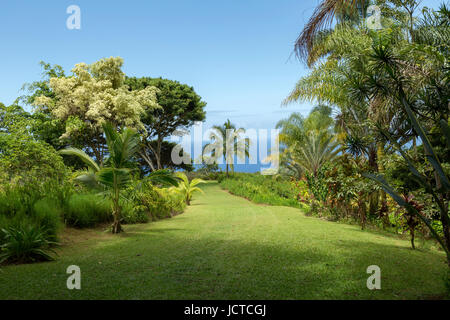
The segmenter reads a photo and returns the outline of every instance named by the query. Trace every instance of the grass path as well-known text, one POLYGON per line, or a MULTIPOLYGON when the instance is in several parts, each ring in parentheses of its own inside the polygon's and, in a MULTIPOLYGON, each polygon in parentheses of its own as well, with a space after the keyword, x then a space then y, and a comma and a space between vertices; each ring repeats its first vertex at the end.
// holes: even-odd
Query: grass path
POLYGON ((442 297, 445 290, 442 279, 446 269, 444 255, 434 250, 410 250, 408 241, 397 237, 362 231, 356 226, 334 223, 303 216, 298 209, 257 205, 223 191, 215 182, 204 186, 205 195, 198 195, 184 214, 154 223, 140 225, 126 226, 126 234, 115 236, 96 230, 81 231, 71 230, 56 262, 3 267, 0 272, 0 299, 265 299, 409 299, 442 297), (366 288, 366 268, 370 265, 379 265, 382 273, 382 290, 371 291, 366 288), (66 267, 77 264, 81 269, 81 290, 67 290, 66 285, 66 267))

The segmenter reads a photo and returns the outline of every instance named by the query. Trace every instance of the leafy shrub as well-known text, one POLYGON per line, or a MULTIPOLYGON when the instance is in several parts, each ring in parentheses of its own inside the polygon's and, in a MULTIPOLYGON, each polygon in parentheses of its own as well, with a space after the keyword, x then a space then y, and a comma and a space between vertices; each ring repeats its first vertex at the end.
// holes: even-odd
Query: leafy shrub
POLYGON ((0 177, 7 183, 33 184, 34 183, 39 184, 44 181, 57 180, 63 180, 67 173, 67 170, 61 157, 53 147, 42 141, 36 141, 31 134, 27 133, 25 129, 20 129, 8 134, 0 135, 0 171, 6 173, 4 177, 0 177))
POLYGON ((133 206, 133 203, 128 201, 122 204, 122 209, 121 214, 122 222, 125 224, 130 224, 145 223, 149 222, 150 218, 148 213, 144 210, 135 209, 133 206))
POLYGON ((66 203, 64 215, 64 220, 67 225, 79 228, 93 227, 103 223, 110 222, 112 221, 111 206, 111 202, 108 200, 94 194, 73 194, 66 203))
MULTIPOLYGON (((171 189, 165 188, 160 188, 153 186, 150 182, 141 180, 143 181, 136 181, 128 188, 127 192, 128 194, 126 198, 128 199, 134 213, 129 213, 130 217, 139 216, 142 222, 146 222, 145 217, 152 220, 156 220, 170 217, 175 214, 183 212, 186 206, 182 195, 178 194, 171 189)), ((125 223, 127 220, 126 211, 124 215, 125 223)))
POLYGON ((220 175, 218 180, 223 188, 228 190, 233 194, 244 197, 256 203, 261 203, 273 205, 294 207, 308 210, 308 206, 300 202, 298 198, 299 192, 296 185, 287 180, 273 176, 266 176, 258 174, 236 173, 228 178, 224 175, 220 175))
MULTIPOLYGON (((145 208, 145 210, 149 213, 153 220, 156 220, 170 217, 179 212, 176 212, 176 196, 172 193, 166 191, 162 191, 165 189, 159 189, 155 188, 150 190, 144 194, 142 199, 143 201, 142 203, 145 208)), ((177 197, 183 202, 181 195, 177 197)))
POLYGON ((0 248, 0 263, 23 263, 49 260, 53 260, 53 258, 50 254, 50 252, 54 252, 52 248, 56 243, 48 239, 47 231, 43 228, 32 224, 23 224, 17 227, 11 227, 1 230, 3 242, 0 248))
MULTIPOLYGON (((61 226, 61 217, 62 211, 58 194, 57 187, 48 183, 40 185, 15 185, 5 187, 0 194, 0 229, 17 228, 29 225, 43 228, 51 241, 56 241, 57 233, 61 226)), ((0 244, 3 244, 3 237, 0 237, 0 244)))

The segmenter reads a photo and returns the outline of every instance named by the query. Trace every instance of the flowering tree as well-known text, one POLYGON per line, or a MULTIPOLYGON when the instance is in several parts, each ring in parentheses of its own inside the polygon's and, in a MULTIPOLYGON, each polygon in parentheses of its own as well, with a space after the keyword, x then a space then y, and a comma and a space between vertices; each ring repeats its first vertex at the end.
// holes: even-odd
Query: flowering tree
POLYGON ((102 124, 109 122, 114 126, 140 129, 144 129, 141 119, 141 115, 148 111, 160 108, 157 103, 156 94, 158 89, 154 87, 147 87, 140 90, 131 91, 124 83, 125 75, 121 69, 123 64, 123 59, 119 57, 112 57, 102 59, 90 65, 83 63, 77 64, 72 70, 73 76, 50 77, 49 86, 54 96, 52 97, 42 95, 33 101, 34 106, 47 109, 57 118, 65 122, 65 131, 61 138, 68 139, 72 142, 82 142, 86 147, 86 152, 92 154, 101 163, 105 155, 106 146, 103 134, 102 124))

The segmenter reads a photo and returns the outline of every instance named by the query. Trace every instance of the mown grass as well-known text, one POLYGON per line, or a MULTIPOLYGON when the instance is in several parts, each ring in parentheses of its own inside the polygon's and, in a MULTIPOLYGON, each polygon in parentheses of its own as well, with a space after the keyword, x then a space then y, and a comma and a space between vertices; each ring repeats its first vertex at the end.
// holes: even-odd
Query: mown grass
POLYGON ((126 226, 126 233, 117 237, 97 230, 76 231, 66 237, 58 261, 26 265, 6 266, 0 272, 0 299, 415 299, 444 298, 445 288, 442 279, 447 269, 443 253, 432 250, 410 250, 408 241, 395 236, 387 236, 359 230, 357 226, 338 224, 304 216, 299 209, 257 205, 221 190, 217 183, 204 185, 205 195, 198 195, 183 215, 149 224, 126 226), (366 268, 370 265, 379 265, 382 273, 382 290, 371 291, 366 288, 366 268), (81 290, 68 290, 66 268, 70 265, 78 265, 81 269, 81 290))

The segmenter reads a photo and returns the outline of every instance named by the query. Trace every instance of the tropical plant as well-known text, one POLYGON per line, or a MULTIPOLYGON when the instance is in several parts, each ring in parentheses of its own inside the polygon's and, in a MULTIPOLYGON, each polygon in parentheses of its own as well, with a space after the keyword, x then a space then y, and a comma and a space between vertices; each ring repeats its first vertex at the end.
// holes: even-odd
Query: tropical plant
POLYGON ((24 224, 16 227, 11 227, 0 230, 2 240, 2 244, 0 246, 0 263, 8 262, 9 263, 21 263, 50 260, 55 259, 49 254, 52 252, 57 253, 51 248, 58 243, 49 240, 45 231, 41 227, 29 224, 24 224))
POLYGON ((125 191, 126 204, 133 210, 128 210, 125 220, 130 224, 133 220, 137 222, 146 222, 150 216, 153 220, 172 216, 173 213, 179 213, 183 211, 184 207, 179 205, 176 201, 181 197, 178 193, 175 197, 172 192, 167 191, 169 186, 177 187, 180 181, 173 173, 166 169, 152 172, 149 176, 139 180, 134 180, 132 184, 125 191))
POLYGON ((67 201, 65 205, 64 216, 64 222, 69 226, 80 228, 94 227, 99 224, 102 223, 112 222, 111 207, 111 201, 97 194, 73 194, 67 201))
POLYGON ((365 10, 369 4, 369 0, 322 0, 316 8, 312 15, 297 39, 295 45, 295 50, 298 56, 306 61, 310 64, 317 60, 318 56, 314 52, 315 50, 332 30, 327 28, 335 18, 337 20, 338 24, 346 22, 357 22, 365 16, 365 10))
POLYGON ((448 62, 445 55, 426 47, 414 46, 407 47, 407 54, 395 53, 391 44, 384 39, 375 39, 373 46, 373 52, 370 57, 370 74, 366 77, 371 78, 376 74, 378 81, 368 86, 375 96, 389 97, 406 115, 410 126, 422 142, 425 158, 429 168, 434 176, 434 182, 430 181, 424 174, 420 173, 414 161, 404 150, 396 137, 391 134, 388 128, 377 125, 378 130, 392 146, 405 160, 413 176, 426 192, 432 196, 439 209, 443 232, 443 239, 438 233, 430 221, 419 212, 415 206, 398 194, 382 175, 370 174, 365 174, 365 176, 377 182, 400 206, 405 207, 412 216, 413 214, 425 224, 447 254, 447 259, 450 267, 450 218, 448 210, 450 182, 447 172, 442 165, 441 160, 448 161, 448 148, 450 148, 450 130, 448 124, 448 103, 450 95, 448 83, 449 75, 448 62), (424 123, 435 130, 435 126, 440 125, 442 136, 446 139, 445 152, 439 157, 430 135, 423 124, 419 121, 418 116, 427 119, 424 123), (412 64, 411 59, 418 54, 427 61, 430 72, 424 72, 420 69, 410 70, 412 64), (416 78, 413 85, 405 75, 416 78), (423 117, 424 112, 428 113, 430 117, 423 117))
POLYGON ((226 169, 226 175, 229 176, 229 167, 234 173, 234 158, 236 154, 238 159, 243 160, 250 157, 249 151, 250 147, 250 139, 242 137, 245 133, 245 129, 243 128, 236 129, 236 126, 228 119, 222 126, 216 125, 212 127, 215 132, 211 133, 211 139, 216 141, 204 147, 204 154, 211 154, 211 161, 216 161, 224 155, 225 155, 226 169))
POLYGON ((109 196, 113 204, 112 207, 113 220, 112 233, 120 233, 122 230, 120 222, 121 217, 120 214, 121 207, 119 202, 121 190, 127 186, 132 181, 133 159, 139 147, 140 139, 135 130, 129 129, 124 129, 122 133, 118 133, 111 123, 107 123, 102 125, 105 133, 109 154, 103 166, 99 165, 81 149, 69 148, 60 151, 61 154, 68 155, 74 155, 80 158, 88 167, 88 171, 79 174, 76 180, 92 188, 103 189, 109 196))
POLYGON ((302 196, 307 196, 306 186, 301 183, 293 183, 290 178, 286 178, 279 176, 272 176, 259 174, 241 173, 237 173, 227 178, 224 174, 219 182, 222 188, 226 189, 233 194, 244 197, 256 203, 263 203, 278 206, 289 206, 309 210, 308 206, 302 203, 302 196))
POLYGON ((317 176, 319 170, 324 164, 333 160, 340 151, 338 141, 337 143, 334 136, 327 136, 326 132, 317 133, 315 132, 309 132, 302 143, 295 144, 292 149, 293 157, 294 162, 307 173, 315 177, 317 176))
POLYGON ((194 193, 199 192, 203 193, 203 190, 198 187, 199 184, 205 183, 205 181, 201 179, 197 178, 196 178, 191 181, 190 182, 188 178, 185 173, 179 172, 177 172, 176 175, 181 181, 178 187, 175 187, 173 190, 183 195, 184 198, 187 205, 190 205, 191 200, 194 193))

